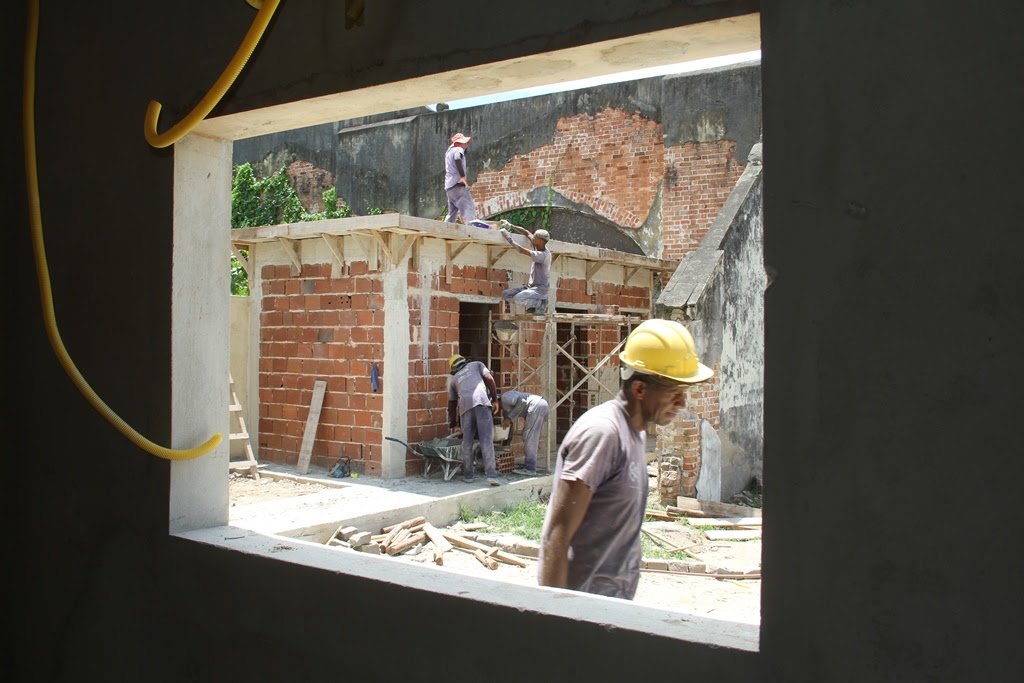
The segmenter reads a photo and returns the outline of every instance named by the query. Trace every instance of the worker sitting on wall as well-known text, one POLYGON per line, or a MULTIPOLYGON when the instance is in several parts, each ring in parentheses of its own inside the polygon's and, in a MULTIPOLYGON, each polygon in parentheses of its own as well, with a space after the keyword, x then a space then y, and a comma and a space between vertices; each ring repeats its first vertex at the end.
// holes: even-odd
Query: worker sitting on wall
POLYGON ((502 300, 510 300, 525 307, 525 313, 545 313, 548 305, 549 274, 552 261, 552 253, 545 248, 550 238, 549 231, 542 229, 532 232, 525 228, 501 220, 501 232, 506 242, 520 252, 530 257, 532 261, 528 283, 525 287, 516 287, 503 290, 502 300), (534 249, 528 249, 514 241, 510 233, 512 229, 519 231, 527 236, 534 249))

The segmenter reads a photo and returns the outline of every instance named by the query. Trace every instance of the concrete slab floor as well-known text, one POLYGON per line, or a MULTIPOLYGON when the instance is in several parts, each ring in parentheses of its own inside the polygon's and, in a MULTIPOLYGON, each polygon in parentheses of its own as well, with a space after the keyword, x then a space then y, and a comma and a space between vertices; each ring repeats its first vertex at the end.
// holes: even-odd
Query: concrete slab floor
POLYGON ((551 475, 529 477, 511 474, 499 476, 502 486, 489 486, 485 477, 479 476, 470 484, 457 477, 445 482, 440 474, 425 478, 419 475, 390 479, 362 476, 355 478, 332 478, 324 468, 312 468, 303 476, 294 469, 275 464, 260 468, 260 477, 284 478, 315 483, 328 487, 323 490, 293 498, 279 499, 230 508, 230 525, 262 533, 278 535, 323 543, 342 523, 364 529, 382 527, 420 515, 436 526, 446 526, 458 519, 464 510, 475 513, 507 507, 525 499, 537 499, 550 494, 551 475))

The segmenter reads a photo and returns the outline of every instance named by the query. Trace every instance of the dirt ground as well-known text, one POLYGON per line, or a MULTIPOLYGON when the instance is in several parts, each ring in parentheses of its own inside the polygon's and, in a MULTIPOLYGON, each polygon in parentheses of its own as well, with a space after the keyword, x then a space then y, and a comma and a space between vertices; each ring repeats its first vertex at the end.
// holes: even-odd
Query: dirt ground
MULTIPOLYGON (((657 571, 644 569, 634 602, 662 608, 755 625, 760 622, 760 579, 715 578, 709 575, 688 575, 670 571, 657 571)), ((678 547, 688 548, 687 552, 702 561, 710 568, 720 568, 721 572, 740 574, 760 569, 761 541, 709 541, 700 530, 680 522, 646 522, 643 527, 678 547)), ((230 505, 240 506, 315 493, 326 487, 317 483, 262 477, 258 479, 233 475, 229 485, 230 505)), ((500 562, 495 569, 488 569, 469 552, 454 549, 445 554, 443 567, 448 570, 469 575, 484 576, 526 585, 536 585, 536 559, 525 554, 521 556, 527 566, 522 568, 500 562)), ((432 552, 428 549, 414 549, 393 557, 398 561, 417 563, 432 563, 432 552)), ((509 537, 496 537, 481 529, 477 540, 491 545, 517 540, 509 537)))

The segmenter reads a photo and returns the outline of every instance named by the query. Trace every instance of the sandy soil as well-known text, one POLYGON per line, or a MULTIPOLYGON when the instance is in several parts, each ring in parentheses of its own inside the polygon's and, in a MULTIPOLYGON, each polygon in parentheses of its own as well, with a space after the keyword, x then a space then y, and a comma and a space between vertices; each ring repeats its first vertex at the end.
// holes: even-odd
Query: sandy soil
MULTIPOLYGON (((635 602, 705 616, 752 624, 759 624, 761 579, 720 579, 708 574, 688 575, 672 571, 643 570, 635 602)), ((760 569, 761 541, 709 541, 700 530, 679 522, 647 522, 644 527, 678 547, 688 548, 687 552, 705 563, 709 570, 739 574, 760 569)), ((317 483, 262 477, 258 480, 243 476, 232 476, 229 488, 231 506, 240 506, 277 499, 303 496, 323 490, 325 486, 317 483)), ((471 552, 454 549, 444 554, 443 566, 450 571, 494 578, 532 586, 536 581, 536 560, 528 549, 520 556, 527 566, 521 567, 499 562, 493 570, 484 566, 471 552)), ((431 547, 419 547, 393 557, 398 561, 417 563, 433 563, 433 553, 431 547)), ((475 538, 489 545, 510 543, 518 539, 488 535, 486 530, 480 530, 475 538)))

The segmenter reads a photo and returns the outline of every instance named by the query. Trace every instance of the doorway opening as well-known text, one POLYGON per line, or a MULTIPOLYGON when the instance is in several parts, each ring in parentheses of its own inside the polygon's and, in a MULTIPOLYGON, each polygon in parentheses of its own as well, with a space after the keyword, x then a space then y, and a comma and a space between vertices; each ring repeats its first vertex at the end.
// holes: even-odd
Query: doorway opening
POLYGON ((459 353, 469 359, 487 361, 489 353, 488 341, 490 336, 490 316, 495 306, 491 304, 460 301, 459 306, 459 353))

